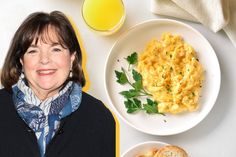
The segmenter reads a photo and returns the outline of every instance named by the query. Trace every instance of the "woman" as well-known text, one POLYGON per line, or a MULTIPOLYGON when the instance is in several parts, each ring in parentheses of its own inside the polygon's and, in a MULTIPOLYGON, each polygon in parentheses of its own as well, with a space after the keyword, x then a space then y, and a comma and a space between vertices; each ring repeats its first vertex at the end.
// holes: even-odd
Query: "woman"
POLYGON ((30 15, 21 25, 15 33, 5 60, 1 77, 1 82, 4 87, 0 92, 0 137, 1 141, 0 148, 0 156, 3 157, 94 157, 115 157, 115 122, 110 112, 100 101, 85 93, 81 90, 85 83, 81 62, 82 57, 80 47, 74 31, 68 19, 60 12, 55 11, 49 14, 41 12, 37 12, 30 15))

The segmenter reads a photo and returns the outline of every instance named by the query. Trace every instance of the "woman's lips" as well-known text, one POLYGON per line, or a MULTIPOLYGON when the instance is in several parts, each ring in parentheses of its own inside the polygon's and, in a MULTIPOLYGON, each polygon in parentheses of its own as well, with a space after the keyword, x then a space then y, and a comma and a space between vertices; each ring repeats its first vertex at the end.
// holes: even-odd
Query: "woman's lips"
POLYGON ((40 69, 38 70, 37 71, 38 75, 42 76, 53 75, 56 71, 56 69, 40 69))

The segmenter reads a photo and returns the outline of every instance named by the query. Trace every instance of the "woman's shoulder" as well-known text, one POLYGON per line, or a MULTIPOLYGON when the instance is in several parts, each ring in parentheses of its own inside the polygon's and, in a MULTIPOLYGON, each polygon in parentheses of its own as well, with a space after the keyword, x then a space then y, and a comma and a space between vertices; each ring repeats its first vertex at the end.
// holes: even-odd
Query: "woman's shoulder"
POLYGON ((82 95, 82 105, 86 106, 91 109, 95 108, 93 109, 95 110, 107 110, 107 109, 103 102, 102 101, 87 93, 83 92, 82 95))
POLYGON ((0 89, 0 116, 3 117, 12 113, 14 113, 14 108, 12 97, 12 91, 7 90, 4 88, 2 89, 0 89))
POLYGON ((94 115, 92 116, 99 116, 99 117, 103 115, 107 117, 113 117, 111 112, 105 105, 102 101, 87 93, 83 92, 82 97, 81 108, 82 106, 83 110, 87 110, 85 111, 89 113, 94 115))
POLYGON ((86 106, 96 107, 94 108, 98 109, 101 108, 99 109, 105 108, 105 107, 102 101, 87 93, 83 92, 82 95, 82 103, 88 105, 86 106))
POLYGON ((102 102, 100 100, 89 94, 85 92, 82 92, 82 100, 88 102, 93 102, 97 103, 102 102))
POLYGON ((4 100, 9 99, 7 98, 11 99, 12 97, 12 91, 10 90, 8 90, 4 88, 3 88, 1 89, 0 90, 0 101, 1 99, 0 103, 1 102, 4 100), (2 101, 2 99, 3 99, 3 100, 2 101))

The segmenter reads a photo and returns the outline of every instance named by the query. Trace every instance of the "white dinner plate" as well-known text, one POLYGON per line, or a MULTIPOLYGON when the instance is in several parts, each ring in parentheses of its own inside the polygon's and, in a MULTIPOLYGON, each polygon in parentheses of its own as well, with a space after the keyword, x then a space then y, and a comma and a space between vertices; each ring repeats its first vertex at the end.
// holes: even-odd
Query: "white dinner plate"
POLYGON ((149 134, 158 135, 171 135, 183 132, 195 126, 206 117, 214 105, 219 92, 221 79, 220 68, 217 57, 213 49, 207 40, 197 31, 191 27, 183 23, 173 20, 160 19, 156 20, 151 20, 138 24, 122 35, 114 44, 107 59, 105 70, 105 88, 110 102, 113 106, 117 114, 129 125, 138 130, 149 134), (168 114, 166 116, 158 115, 150 115, 143 112, 139 112, 134 114, 127 114, 123 96, 118 93, 131 88, 128 86, 123 86, 117 83, 116 80, 115 70, 121 71, 121 66, 125 68, 128 66, 124 58, 134 52, 138 53, 143 51, 146 45, 151 39, 155 38, 159 40, 161 35, 164 32, 169 32, 173 34, 177 34, 183 37, 184 41, 192 45, 196 52, 200 62, 202 64, 205 71, 205 78, 199 102, 200 106, 197 111, 174 115, 168 114))
POLYGON ((146 142, 140 143, 132 147, 125 152, 122 156, 123 157, 135 157, 139 155, 145 154, 146 153, 152 149, 153 149, 157 148, 158 149, 167 145, 168 145, 167 143, 156 141, 150 141, 146 142))

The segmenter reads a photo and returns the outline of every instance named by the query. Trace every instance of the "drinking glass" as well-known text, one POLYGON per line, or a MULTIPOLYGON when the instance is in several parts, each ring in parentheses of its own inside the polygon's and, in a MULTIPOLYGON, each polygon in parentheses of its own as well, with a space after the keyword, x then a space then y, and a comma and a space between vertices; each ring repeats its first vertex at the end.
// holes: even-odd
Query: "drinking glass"
POLYGON ((119 30, 124 22, 125 16, 125 10, 124 5, 122 0, 84 0, 82 7, 82 15, 85 22, 92 30, 99 33, 100 34, 105 35, 109 35, 114 33, 119 30))

